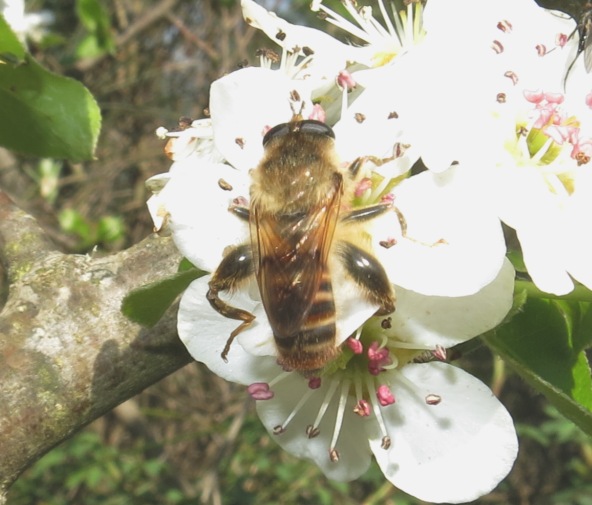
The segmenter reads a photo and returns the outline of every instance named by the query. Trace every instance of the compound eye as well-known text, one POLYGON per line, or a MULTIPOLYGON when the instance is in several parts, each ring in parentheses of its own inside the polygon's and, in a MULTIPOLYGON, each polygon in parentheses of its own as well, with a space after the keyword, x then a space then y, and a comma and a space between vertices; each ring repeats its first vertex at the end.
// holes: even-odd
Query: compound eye
POLYGON ((289 123, 284 123, 276 126, 270 129, 265 135, 263 139, 264 148, 271 139, 276 138, 282 137, 286 135, 292 131, 292 125, 289 123))
POLYGON ((305 133, 309 133, 326 136, 334 139, 335 135, 331 127, 324 123, 316 120, 304 120, 300 122, 299 131, 305 133))
POLYGON ((304 133, 318 135, 322 135, 334 139, 335 135, 331 127, 324 123, 316 120, 303 120, 299 121, 294 121, 287 123, 280 124, 270 129, 265 135, 263 139, 263 144, 264 148, 272 139, 283 137, 291 133, 304 133))

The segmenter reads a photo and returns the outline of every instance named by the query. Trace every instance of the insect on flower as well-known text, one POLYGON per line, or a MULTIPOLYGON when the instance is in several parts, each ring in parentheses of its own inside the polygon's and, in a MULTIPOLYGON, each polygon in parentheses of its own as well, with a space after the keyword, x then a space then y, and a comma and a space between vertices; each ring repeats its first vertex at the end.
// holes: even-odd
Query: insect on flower
POLYGON ((328 125, 316 120, 305 120, 295 112, 291 122, 278 125, 268 131, 263 139, 264 153, 262 160, 252 172, 249 205, 237 200, 229 210, 239 218, 250 223, 250 242, 230 248, 210 279, 207 298, 212 307, 222 315, 242 322, 230 335, 222 354, 225 360, 234 338, 251 324, 255 316, 247 311, 230 305, 219 297, 219 292, 236 290, 248 279, 255 275, 264 308, 273 332, 279 363, 284 369, 297 371, 306 376, 316 376, 328 362, 339 354, 336 338, 336 309, 333 287, 337 270, 356 283, 365 299, 378 306, 377 315, 391 314, 395 308, 395 294, 382 265, 372 254, 369 235, 364 230, 364 224, 392 209, 391 201, 350 209, 341 204, 351 202, 363 159, 357 159, 346 169, 341 168, 334 146, 334 133, 328 125))

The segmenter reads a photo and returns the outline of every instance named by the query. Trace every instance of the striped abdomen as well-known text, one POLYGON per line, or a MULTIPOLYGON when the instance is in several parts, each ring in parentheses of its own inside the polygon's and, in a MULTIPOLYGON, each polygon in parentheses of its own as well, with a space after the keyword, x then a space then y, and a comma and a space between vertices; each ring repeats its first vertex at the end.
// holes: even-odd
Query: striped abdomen
POLYGON ((322 369, 326 363, 338 354, 335 340, 336 334, 336 327, 335 306, 329 269, 325 266, 321 276, 318 288, 313 297, 309 308, 303 316, 300 327, 291 334, 281 334, 274 328, 274 336, 279 355, 279 364, 288 370, 296 370, 306 376, 311 376, 322 369))

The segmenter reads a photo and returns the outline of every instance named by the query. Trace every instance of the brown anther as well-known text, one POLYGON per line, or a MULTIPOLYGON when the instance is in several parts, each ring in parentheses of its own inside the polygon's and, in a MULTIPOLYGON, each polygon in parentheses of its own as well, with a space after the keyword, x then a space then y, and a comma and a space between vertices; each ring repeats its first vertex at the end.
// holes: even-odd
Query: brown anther
POLYGON ((380 246, 386 248, 384 249, 388 249, 392 247, 397 243, 396 239, 392 238, 388 238, 390 239, 378 241, 380 246))
POLYGON ((500 30, 505 33, 512 31, 512 24, 507 20, 503 20, 499 22, 498 21, 497 28, 500 30))
POLYGON ((339 452, 335 449, 334 448, 329 451, 329 455, 331 462, 336 463, 339 461, 339 452))
POLYGON ((242 149, 244 149, 245 145, 245 141, 244 138, 240 137, 238 137, 235 139, 235 143, 242 149))
POLYGON ((312 55, 314 54, 314 50, 311 48, 307 46, 302 47, 302 49, 303 55, 307 57, 312 55))
POLYGON ((406 144, 397 142, 393 147, 393 158, 396 159, 404 155, 405 153, 411 146, 410 144, 406 144))
POLYGON ((381 448, 385 450, 388 450, 391 446, 391 438, 388 436, 384 436, 382 439, 381 444, 381 448))
POLYGON ((393 111, 389 113, 387 119, 395 119, 399 118, 399 116, 397 112, 395 111, 393 111))
POLYGON ((365 121, 366 117, 363 113, 358 113, 360 112, 356 113, 355 113, 354 117, 355 119, 358 123, 362 123, 365 121))
POLYGON ((234 188, 228 182, 221 178, 221 179, 218 180, 218 184, 220 188, 226 191, 230 191, 234 188))
POLYGON ((516 133, 519 137, 520 136, 526 137, 528 133, 528 129, 526 127, 522 126, 518 127, 516 133))
POLYGON ((386 330, 392 328, 392 318, 389 316, 381 321, 381 327, 386 330))
POLYGON ((301 102, 301 98, 299 93, 297 90, 294 90, 290 91, 290 100, 294 102, 301 102))
POLYGON ((308 425, 306 428, 305 432, 309 439, 315 438, 316 437, 320 434, 320 430, 312 425, 308 425))
POLYGON ((497 40, 494 40, 492 43, 492 48, 496 54, 501 54, 504 50, 504 48, 501 42, 497 40))
POLYGON ((273 428, 273 434, 275 435, 279 435, 285 432, 285 428, 281 425, 278 425, 273 428))
POLYGON ((282 30, 280 28, 275 36, 276 39, 280 41, 284 41, 286 37, 286 33, 282 30))
POLYGON ((506 94, 502 92, 501 92, 496 95, 496 101, 499 103, 506 103, 506 94))
POLYGON ((519 80, 517 75, 515 72, 511 71, 506 71, 504 74, 504 76, 509 78, 511 79, 513 84, 515 85, 517 84, 519 80))
POLYGON ((271 62, 276 63, 280 61, 280 56, 275 52, 269 49, 265 48, 261 48, 256 51, 256 56, 259 57, 263 57, 270 60, 271 62))
POLYGON ((442 398, 438 395, 434 394, 429 394, 425 397, 425 401, 427 405, 437 405, 441 402, 442 398))
POLYGON ((590 162, 590 156, 589 156, 582 152, 578 152, 575 158, 577 162, 577 165, 580 166, 586 164, 590 162))

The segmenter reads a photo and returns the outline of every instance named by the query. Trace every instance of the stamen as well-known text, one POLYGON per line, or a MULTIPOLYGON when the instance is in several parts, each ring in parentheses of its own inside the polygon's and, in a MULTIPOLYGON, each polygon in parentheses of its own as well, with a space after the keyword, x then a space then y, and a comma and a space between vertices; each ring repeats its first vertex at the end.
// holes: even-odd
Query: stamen
POLYGON ((395 238, 391 237, 390 237, 385 240, 383 240, 379 241, 379 245, 384 248, 387 249, 388 249, 394 246, 397 242, 395 238))
POLYGON ((505 33, 511 32, 512 30, 512 24, 507 20, 503 20, 499 22, 498 21, 497 28, 500 30, 505 33))
POLYGON ((321 378, 319 377, 311 377, 308 382, 308 387, 311 389, 318 389, 321 385, 321 378))
MULTIPOLYGON (((331 380, 328 391, 326 393, 325 397, 314 422, 312 428, 316 430, 320 424, 321 421, 326 411, 337 388, 339 381, 337 380, 331 380)), ((314 390, 309 390, 310 393, 314 390)))
POLYGON ((536 47, 536 49, 538 56, 542 56, 541 57, 547 54, 547 50, 545 45, 543 44, 537 44, 536 47))
MULTIPOLYGON (((352 34, 370 44, 371 41, 366 32, 355 25, 321 3, 317 5, 315 1, 311 7, 312 11, 320 11, 325 13, 328 17, 326 17, 326 21, 352 34)), ((347 10, 351 13, 349 7, 347 10)))
POLYGON ((494 40, 492 43, 492 48, 496 54, 501 54, 504 50, 504 48, 501 42, 497 40, 494 40))
POLYGON ((292 372, 288 372, 282 371, 272 379, 269 383, 270 387, 272 387, 276 385, 286 378, 290 376, 292 372))
POLYGON ((517 84, 519 80, 517 75, 515 72, 511 71, 506 71, 504 74, 504 76, 509 78, 511 79, 513 84, 515 85, 517 84))
POLYGON ((392 392, 389 387, 383 384, 378 387, 377 392, 377 397, 379 402, 381 406, 385 407, 391 405, 395 403, 395 398, 392 392))
MULTIPOLYGON (((435 405, 442 400, 441 396, 433 393, 429 393, 420 391, 416 384, 412 382, 402 373, 398 371, 394 371, 390 373, 395 374, 397 378, 403 386, 407 388, 410 393, 413 394, 420 403, 424 403, 427 405, 435 405), (429 403, 427 398, 437 401, 437 403, 429 403)), ((431 409, 427 412, 433 412, 431 409)))
POLYGON ((253 383, 248 386, 247 390, 251 397, 256 400, 268 400, 274 397, 274 393, 270 389, 269 383, 258 382, 260 383, 253 383))
POLYGON ((369 394, 369 398, 372 405, 373 411, 380 430, 383 436, 383 442, 385 438, 389 438, 388 434, 384 420, 382 416, 381 408, 378 402, 374 385, 374 382, 371 376, 366 375, 366 386, 369 394))
POLYGON ((232 191, 233 188, 231 184, 228 183, 228 182, 221 178, 221 179, 218 180, 218 184, 220 188, 226 191, 232 191))
POLYGON ((346 345, 351 349, 353 353, 357 355, 362 354, 363 350, 363 346, 361 342, 357 339, 352 337, 349 337, 346 341, 346 345))
POLYGON ((437 405, 441 402, 442 398, 438 395, 434 394, 428 394, 425 399, 426 404, 431 405, 437 405))
POLYGON ((332 439, 330 445, 330 449, 331 453, 337 452, 335 449, 342 425, 346 405, 349 395, 350 380, 343 380, 341 385, 341 389, 338 408, 332 439))
POLYGON ((353 410, 353 412, 361 417, 368 417, 370 414, 370 405, 367 400, 361 399, 356 403, 356 404, 353 410))
POLYGON ((331 462, 335 463, 339 461, 339 453, 337 450, 333 449, 331 451, 330 449, 329 455, 331 462))
POLYGON ((308 400, 316 390, 308 389, 304 395, 300 399, 288 416, 282 424, 277 426, 273 430, 274 434, 279 434, 283 433, 286 429, 288 425, 300 409, 308 400))
POLYGON ((390 36, 397 36, 397 33, 393 25, 384 5, 383 0, 379 0, 378 3, 383 19, 387 27, 390 36))

